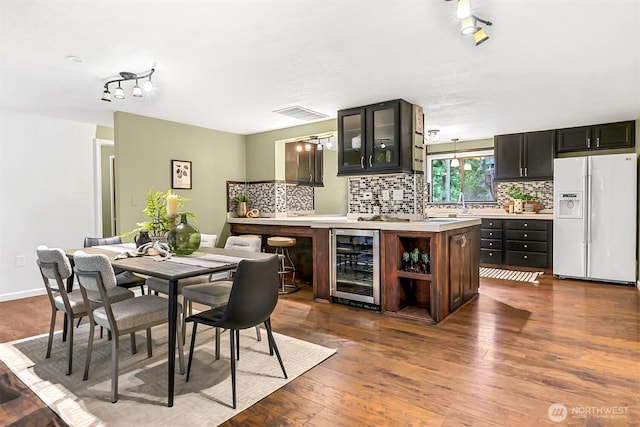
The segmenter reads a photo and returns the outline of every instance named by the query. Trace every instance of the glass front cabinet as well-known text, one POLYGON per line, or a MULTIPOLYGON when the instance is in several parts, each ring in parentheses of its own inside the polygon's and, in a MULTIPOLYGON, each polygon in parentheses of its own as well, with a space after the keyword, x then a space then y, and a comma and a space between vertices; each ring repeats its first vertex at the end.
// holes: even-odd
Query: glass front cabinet
POLYGON ((422 135, 415 136, 413 118, 413 105, 403 100, 394 100, 361 107, 338 111, 338 175, 359 175, 383 173, 413 172, 414 140, 422 145, 422 135))

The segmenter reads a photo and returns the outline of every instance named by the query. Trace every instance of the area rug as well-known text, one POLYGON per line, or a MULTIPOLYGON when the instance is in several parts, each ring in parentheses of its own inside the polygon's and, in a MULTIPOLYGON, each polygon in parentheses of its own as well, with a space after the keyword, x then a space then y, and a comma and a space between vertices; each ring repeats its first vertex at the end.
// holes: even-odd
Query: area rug
POLYGON ((501 269, 480 267, 480 277, 487 278, 492 278, 516 281, 528 282, 533 283, 538 283, 537 278, 544 273, 542 272, 532 272, 512 270, 501 269))
MULTIPOLYGON (((66 377, 66 344, 61 341, 60 332, 55 335, 51 358, 45 360, 47 334, 0 345, 0 359, 32 390, 71 426, 125 426, 138 425, 175 426, 179 425, 208 426, 218 425, 267 396, 334 354, 335 350, 276 333, 274 335, 289 378, 284 379, 276 357, 269 354, 266 330, 262 329, 262 341, 257 341, 255 328, 242 331, 240 341, 240 359, 237 363, 237 410, 232 409, 228 332, 223 333, 221 340, 221 359, 216 361, 214 355, 215 347, 213 329, 199 328, 189 384, 185 382, 185 375, 176 374, 174 406, 167 408, 167 388, 166 325, 152 328, 153 346, 153 358, 147 358, 145 333, 136 333, 138 353, 132 356, 129 337, 121 337, 120 350, 119 401, 113 405, 110 400, 110 366, 111 344, 106 338, 96 339, 93 349, 90 375, 88 381, 82 381, 89 325, 83 324, 74 332, 74 350, 73 373, 66 377)), ((185 370, 188 354, 188 347, 185 347, 185 370)), ((176 359, 176 372, 180 368, 176 359)))

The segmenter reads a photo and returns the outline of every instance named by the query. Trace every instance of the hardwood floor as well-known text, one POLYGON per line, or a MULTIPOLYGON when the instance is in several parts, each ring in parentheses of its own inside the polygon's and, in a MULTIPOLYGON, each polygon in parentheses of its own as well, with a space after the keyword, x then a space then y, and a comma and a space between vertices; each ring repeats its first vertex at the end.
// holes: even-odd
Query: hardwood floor
MULTIPOLYGON (((640 293, 633 287, 555 279, 545 274, 538 284, 482 279, 479 297, 439 325, 434 326, 344 306, 311 302, 311 287, 281 298, 272 320, 274 331, 337 349, 337 354, 227 422, 227 426, 303 425, 308 426, 365 426, 408 425, 441 426, 636 425, 640 423, 640 293), (558 425, 550 420, 548 412, 551 403, 562 403, 568 410, 567 418, 558 425)), ((47 332, 49 306, 45 296, 0 304, 0 342, 47 332)), ((11 408, 0 402, 0 420, 17 420, 19 425, 34 425, 11 408)), ((28 402, 21 410, 41 414, 47 408, 41 403, 28 402)), ((60 420, 49 410, 48 418, 54 426, 60 420)), ((6 375, 7 368, 2 365, 0 373, 6 375)), ((0 388, 5 396, 5 380, 0 388)))

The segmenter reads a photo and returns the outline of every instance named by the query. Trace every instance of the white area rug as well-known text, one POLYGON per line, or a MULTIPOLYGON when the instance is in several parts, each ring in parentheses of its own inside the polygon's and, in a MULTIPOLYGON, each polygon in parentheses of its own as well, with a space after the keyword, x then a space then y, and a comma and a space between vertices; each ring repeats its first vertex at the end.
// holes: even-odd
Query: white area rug
POLYGON ((538 276, 542 275, 544 272, 531 272, 521 271, 490 268, 480 267, 480 277, 487 278, 494 278, 507 280, 528 282, 535 283, 539 283, 537 280, 538 276))
MULTIPOLYGON (((132 356, 129 336, 120 338, 119 401, 113 405, 110 400, 110 365, 111 343, 104 338, 98 340, 99 332, 97 328, 89 379, 82 382, 88 335, 88 324, 83 324, 74 332, 74 354, 73 373, 68 376, 64 375, 66 363, 66 343, 62 343, 60 333, 55 334, 51 359, 45 359, 47 334, 0 345, 0 358, 29 387, 71 426, 123 426, 142 425, 165 426, 216 426, 267 396, 332 355, 337 350, 274 333, 289 379, 284 379, 276 357, 269 354, 266 330, 262 329, 262 341, 257 341, 255 328, 242 331, 240 341, 240 359, 237 363, 237 410, 232 409, 228 332, 221 334, 221 359, 215 361, 213 328, 199 327, 191 374, 190 383, 185 382, 186 375, 178 375, 179 364, 176 357, 175 399, 173 408, 167 408, 167 389, 166 324, 152 329, 153 345, 153 358, 147 359, 145 332, 136 333, 138 352, 132 356)), ((189 348, 185 347, 185 370, 189 348)), ((187 343, 191 340, 189 327, 187 343)))

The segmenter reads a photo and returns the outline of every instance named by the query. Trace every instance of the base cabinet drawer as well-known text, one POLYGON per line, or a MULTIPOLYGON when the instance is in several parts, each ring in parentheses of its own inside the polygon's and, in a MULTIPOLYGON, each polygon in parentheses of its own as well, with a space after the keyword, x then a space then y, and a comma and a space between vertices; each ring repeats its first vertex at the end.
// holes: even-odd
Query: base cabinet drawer
POLYGON ((516 240, 539 241, 547 241, 547 231, 540 231, 518 230, 509 230, 509 228, 506 232, 506 240, 516 240))
POLYGON ((500 250, 486 249, 482 248, 480 254, 480 262, 484 263, 493 264, 502 264, 502 251, 500 250))
POLYGON ((547 242, 518 241, 508 240, 506 242, 506 249, 514 251, 535 252, 542 252, 547 253, 547 242))
POLYGON ((548 253, 533 252, 513 251, 507 250, 505 254, 505 264, 517 266, 548 268, 548 253))
POLYGON ((481 239, 481 248, 491 249, 495 250, 499 250, 502 249, 502 240, 500 239, 481 239))
POLYGON ((502 229, 481 229, 481 238, 484 239, 502 239, 503 235, 503 233, 502 229))

